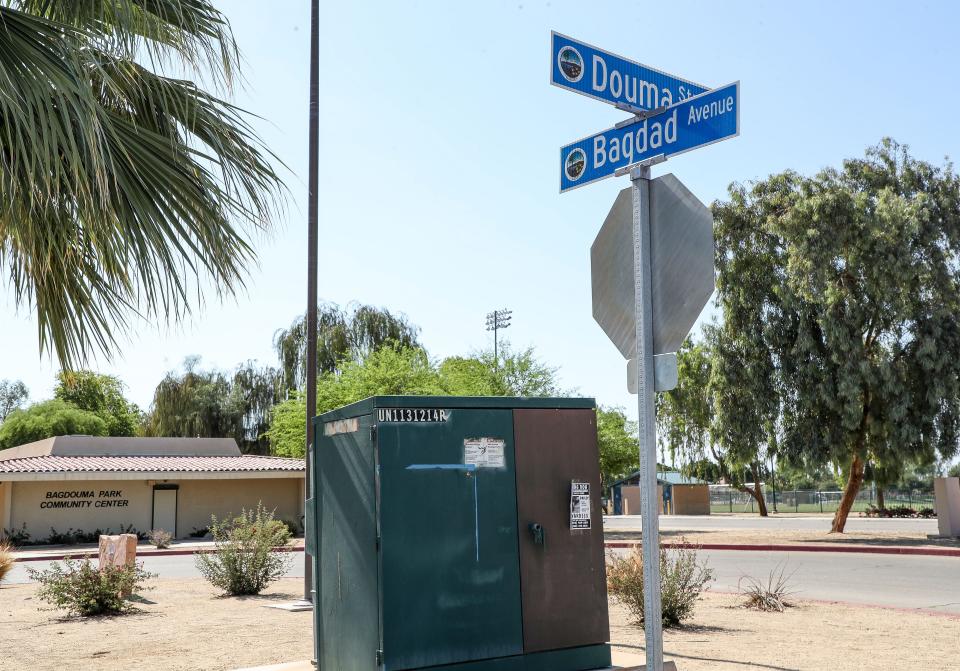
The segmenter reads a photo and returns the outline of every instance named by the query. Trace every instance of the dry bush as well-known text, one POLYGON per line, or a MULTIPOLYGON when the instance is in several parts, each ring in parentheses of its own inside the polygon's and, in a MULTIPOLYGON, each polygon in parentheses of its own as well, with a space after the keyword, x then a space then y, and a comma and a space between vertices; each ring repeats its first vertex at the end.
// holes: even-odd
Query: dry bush
MULTIPOLYGON (((664 627, 675 626, 692 617, 696 602, 713 577, 713 573, 704 562, 698 562, 696 548, 688 546, 682 538, 679 547, 668 549, 661 547, 659 555, 662 617, 664 627)), ((630 554, 620 557, 611 554, 607 569, 608 592, 631 612, 637 624, 644 625, 643 565, 642 548, 637 545, 630 554)))
POLYGON ((796 593, 791 587, 790 582, 795 572, 786 573, 786 564, 778 564, 768 575, 766 582, 757 579, 749 576, 742 576, 738 582, 738 589, 744 600, 741 605, 746 608, 767 612, 782 612, 792 605, 788 599, 796 593))
POLYGON ((144 581, 157 576, 144 570, 143 564, 97 567, 87 556, 78 561, 66 556, 62 562, 53 562, 49 570, 27 569, 31 579, 41 584, 36 594, 38 598, 51 604, 54 608, 65 610, 72 614, 83 616, 107 614, 114 615, 132 612, 136 610, 134 605, 122 596, 144 590, 144 581))
POLYGON ((220 522, 213 516, 210 531, 215 541, 215 550, 210 553, 196 554, 196 565, 202 576, 213 585, 232 595, 247 595, 258 594, 271 583, 284 576, 292 560, 287 543, 290 537, 289 531, 284 524, 274 519, 273 514, 258 504, 255 510, 245 511, 238 517, 220 522))
POLYGON ((158 549, 164 549, 169 547, 173 537, 171 533, 163 529, 156 529, 149 531, 147 535, 150 542, 158 549))
POLYGON ((0 584, 7 574, 13 569, 15 561, 12 553, 13 547, 11 544, 6 541, 0 541, 0 584))

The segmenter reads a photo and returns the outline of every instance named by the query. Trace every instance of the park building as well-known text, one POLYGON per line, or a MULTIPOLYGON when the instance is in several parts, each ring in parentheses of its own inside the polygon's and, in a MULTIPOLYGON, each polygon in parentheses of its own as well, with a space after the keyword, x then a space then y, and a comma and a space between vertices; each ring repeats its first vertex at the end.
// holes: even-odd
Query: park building
POLYGON ((0 525, 1 535, 29 534, 29 542, 36 543, 69 531, 86 533, 166 530, 178 538, 203 535, 213 515, 222 518, 262 504, 275 512, 275 517, 301 526, 304 509, 304 460, 242 454, 233 438, 151 438, 58 436, 0 451, 0 525))
MULTIPOLYGON (((709 484, 704 481, 683 475, 676 471, 668 471, 657 472, 657 500, 661 502, 658 513, 665 515, 707 515, 711 513, 709 484)), ((641 471, 638 470, 610 484, 611 497, 610 506, 613 515, 640 515, 640 487, 641 471)))

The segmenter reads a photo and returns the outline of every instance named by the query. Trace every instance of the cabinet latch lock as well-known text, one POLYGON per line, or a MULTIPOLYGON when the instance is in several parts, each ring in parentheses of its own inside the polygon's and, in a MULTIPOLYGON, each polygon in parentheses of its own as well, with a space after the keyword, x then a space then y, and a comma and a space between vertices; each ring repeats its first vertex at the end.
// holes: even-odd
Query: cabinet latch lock
POLYGON ((533 541, 535 544, 543 546, 545 545, 545 531, 542 525, 534 522, 529 524, 529 529, 532 535, 533 541))

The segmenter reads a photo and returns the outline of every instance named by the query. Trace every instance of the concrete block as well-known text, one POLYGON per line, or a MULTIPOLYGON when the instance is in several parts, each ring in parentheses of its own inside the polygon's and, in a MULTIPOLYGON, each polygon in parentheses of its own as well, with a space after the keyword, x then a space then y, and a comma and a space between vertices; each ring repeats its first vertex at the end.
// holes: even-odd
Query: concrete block
POLYGON ((935 509, 937 513, 938 527, 941 536, 952 537, 960 537, 960 478, 954 477, 934 478, 935 509))
MULTIPOLYGON (((115 566, 134 565, 136 557, 137 536, 133 534, 121 534, 119 535, 100 535, 99 540, 99 567, 101 571, 108 566, 115 566)), ((122 591, 121 596, 126 597, 130 595, 128 591, 122 591)))

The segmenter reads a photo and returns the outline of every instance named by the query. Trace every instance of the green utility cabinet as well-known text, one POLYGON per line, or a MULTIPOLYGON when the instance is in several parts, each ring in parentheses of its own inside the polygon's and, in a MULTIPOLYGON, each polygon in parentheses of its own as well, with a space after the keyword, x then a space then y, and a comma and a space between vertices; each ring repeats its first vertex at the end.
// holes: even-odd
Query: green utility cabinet
POLYGON ((579 671, 609 666, 610 660, 595 407, 593 399, 474 398, 377 396, 314 418, 313 498, 308 502, 307 533, 316 579, 315 637, 319 667, 324 671, 398 671, 428 668, 463 671, 579 671))

